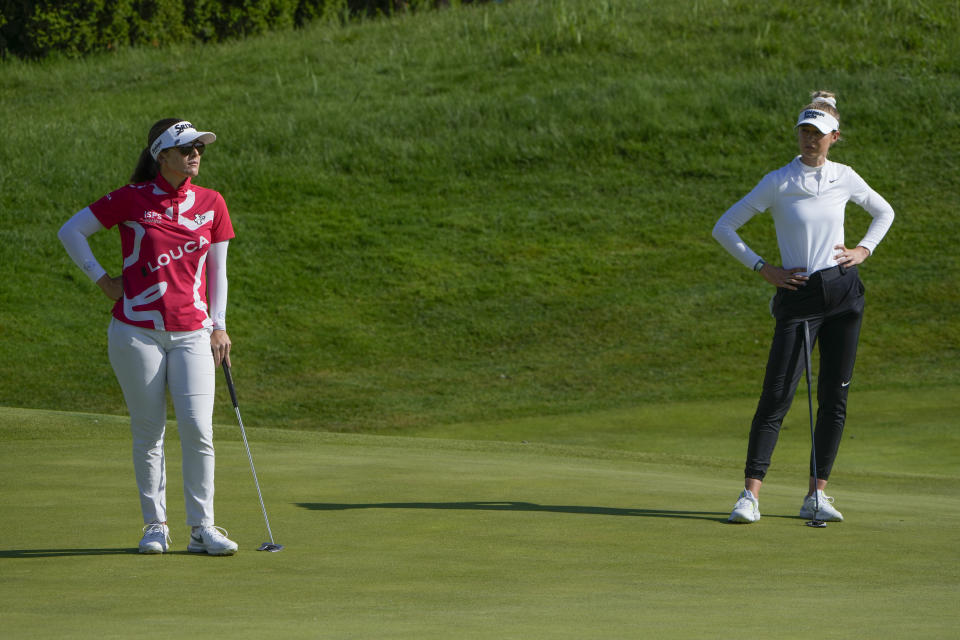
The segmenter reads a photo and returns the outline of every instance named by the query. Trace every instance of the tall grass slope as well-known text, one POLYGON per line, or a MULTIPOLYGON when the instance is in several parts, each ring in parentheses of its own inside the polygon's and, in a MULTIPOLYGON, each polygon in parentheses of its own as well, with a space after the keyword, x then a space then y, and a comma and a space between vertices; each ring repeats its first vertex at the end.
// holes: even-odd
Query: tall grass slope
MULTIPOLYGON (((752 397, 759 387, 771 325, 765 306, 772 290, 725 253, 709 236, 714 221, 766 173, 788 162, 797 152, 791 126, 811 89, 837 91, 845 136, 830 157, 853 166, 898 212, 891 233, 862 270, 869 296, 855 389, 881 390, 958 384, 955 219, 957 203, 960 9, 955 1, 836 2, 815 11, 791 1, 723 1, 530 0, 459 8, 341 26, 323 25, 226 44, 134 50, 82 60, 0 64, 0 405, 122 414, 124 407, 104 350, 110 304, 67 258, 55 236, 71 214, 127 180, 152 122, 172 114, 217 132, 196 182, 224 193, 238 234, 230 249, 229 333, 244 420, 252 425, 331 430, 399 430, 415 426, 622 408, 652 403, 752 397)), ((743 229, 746 239, 766 257, 777 257, 772 222, 762 216, 743 229)), ((95 252, 113 275, 122 260, 115 230, 94 235, 95 252)), ((848 244, 857 243, 870 218, 852 204, 848 211, 848 244)), ((218 419, 232 418, 225 396, 218 419)))

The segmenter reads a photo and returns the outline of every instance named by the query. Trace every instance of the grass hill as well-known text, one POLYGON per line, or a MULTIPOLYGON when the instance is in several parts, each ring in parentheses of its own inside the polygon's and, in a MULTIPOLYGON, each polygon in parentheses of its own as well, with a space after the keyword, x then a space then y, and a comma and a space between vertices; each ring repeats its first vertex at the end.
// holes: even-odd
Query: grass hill
MULTIPOLYGON (((898 212, 893 229, 863 270, 869 298, 858 366, 857 391, 957 386, 958 292, 951 282, 959 264, 950 240, 958 190, 960 13, 956 1, 841 2, 811 12, 795 2, 570 0, 519 0, 339 26, 323 25, 221 45, 132 50, 78 61, 0 62, 0 372, 0 405, 121 414, 125 409, 105 353, 108 302, 69 261, 55 235, 68 216, 126 181, 153 121, 173 114, 218 132, 196 182, 224 193, 238 234, 231 246, 229 328, 244 419, 251 425, 332 430, 408 430, 435 425, 627 408, 653 403, 753 397, 759 388, 771 326, 765 309, 772 290, 728 256, 709 236, 714 221, 764 175, 796 154, 791 125, 811 89, 828 88, 838 92, 845 140, 830 157, 853 166, 898 212)), ((743 232, 764 255, 777 255, 771 222, 757 219, 743 232)), ((121 263, 114 231, 94 235, 95 252, 114 275, 121 263)), ((859 240, 869 216, 850 205, 848 241, 859 240)), ((219 420, 232 417, 224 400, 219 420)))
MULTIPOLYGON (((235 637, 546 638, 713 637, 746 624, 769 637, 797 637, 812 628, 823 638, 956 636, 958 487, 956 250, 952 225, 958 190, 958 4, 944 0, 845 0, 814 7, 787 1, 515 0, 340 26, 324 25, 221 45, 132 50, 78 61, 0 61, 0 525, 4 632, 13 637, 125 638, 133 624, 176 634, 186 628, 235 637), (173 114, 217 132, 197 182, 224 193, 238 234, 231 245, 229 327, 241 406, 281 554, 254 554, 265 527, 223 384, 217 421, 217 517, 243 549, 230 560, 187 555, 182 503, 171 491, 172 554, 139 557, 124 403, 105 355, 109 303, 66 257, 55 234, 66 217, 125 182, 153 121, 173 114), (831 483, 847 521, 819 531, 795 515, 806 482, 808 437, 805 407, 790 413, 764 493, 763 520, 750 528, 724 525, 739 484, 747 418, 760 384, 771 325, 765 306, 772 291, 710 239, 711 226, 726 208, 796 152, 791 126, 809 91, 821 87, 839 93, 845 140, 830 156, 855 167, 898 210, 894 228, 862 271, 870 297, 843 451, 831 483), (148 571, 155 608, 130 606, 148 571), (752 573, 749 602, 732 586, 747 559, 752 573)), ((113 274, 120 267, 119 242, 113 231, 93 236, 94 251, 113 274)), ((743 231, 768 258, 777 255, 771 222, 757 218, 743 231)), ((851 205, 848 237, 856 243, 868 217, 851 205)), ((170 432, 169 478, 180 477, 175 429, 170 432)))

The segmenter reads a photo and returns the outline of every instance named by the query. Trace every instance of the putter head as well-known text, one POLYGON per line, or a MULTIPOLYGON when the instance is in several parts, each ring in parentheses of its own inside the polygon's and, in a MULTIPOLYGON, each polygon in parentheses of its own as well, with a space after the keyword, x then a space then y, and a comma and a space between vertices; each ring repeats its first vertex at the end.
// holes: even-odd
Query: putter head
POLYGON ((259 551, 276 552, 280 551, 285 547, 282 545, 268 542, 264 542, 257 550, 259 551))
POLYGON ((817 528, 826 528, 827 525, 826 522, 819 520, 813 520, 805 522, 806 526, 817 528))

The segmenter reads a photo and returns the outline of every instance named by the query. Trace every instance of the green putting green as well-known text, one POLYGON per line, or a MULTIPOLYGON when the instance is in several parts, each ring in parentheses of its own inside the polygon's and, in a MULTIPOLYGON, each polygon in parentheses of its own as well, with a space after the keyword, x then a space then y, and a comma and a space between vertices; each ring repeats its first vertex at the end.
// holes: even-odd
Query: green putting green
MULTIPOLYGON (((740 434, 730 432, 724 442, 699 457, 557 445, 333 434, 247 428, 275 538, 287 548, 273 555, 254 551, 267 535, 237 428, 217 426, 218 520, 241 545, 236 557, 216 558, 187 554, 175 429, 168 444, 168 488, 174 552, 161 556, 137 555, 139 513, 128 450, 125 418, 0 408, 0 594, 4 637, 123 638, 151 634, 260 638, 613 638, 801 637, 814 632, 819 638, 953 637, 958 621, 957 526, 960 522, 960 475, 919 473, 917 469, 852 469, 830 487, 848 521, 813 531, 796 516, 802 495, 792 478, 803 464, 791 465, 763 489, 761 522, 746 527, 724 524, 738 488, 740 434)), ((956 459, 956 438, 946 438, 943 450, 928 449, 928 455, 956 459)), ((912 427, 919 438, 941 426, 921 421, 912 427)), ((665 422, 654 435, 664 439, 675 426, 665 422)), ((878 449, 890 438, 877 433, 878 449)))

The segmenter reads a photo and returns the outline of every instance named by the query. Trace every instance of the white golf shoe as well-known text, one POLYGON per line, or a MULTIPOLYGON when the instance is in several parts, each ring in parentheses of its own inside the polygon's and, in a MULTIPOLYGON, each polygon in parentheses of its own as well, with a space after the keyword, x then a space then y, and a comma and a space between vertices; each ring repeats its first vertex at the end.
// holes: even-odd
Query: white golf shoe
POLYGON ((168 551, 171 541, 169 534, 169 529, 166 524, 156 523, 149 523, 143 527, 143 536, 139 544, 139 552, 143 554, 160 554, 168 551))
POLYGON ((751 491, 744 489, 741 493, 727 522, 736 523, 753 523, 760 519, 761 515, 759 511, 758 501, 754 496, 751 491))
POLYGON ((187 549, 188 552, 195 553, 205 553, 218 556, 223 555, 233 555, 238 549, 238 545, 227 538, 228 532, 220 527, 210 526, 201 526, 199 527, 193 527, 187 549))
POLYGON ((826 495, 822 490, 817 490, 818 497, 813 495, 805 497, 802 507, 799 513, 799 517, 827 522, 843 522, 843 515, 832 505, 834 498, 826 495))

